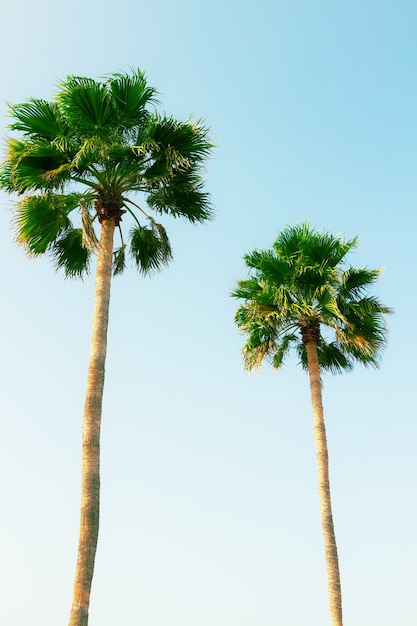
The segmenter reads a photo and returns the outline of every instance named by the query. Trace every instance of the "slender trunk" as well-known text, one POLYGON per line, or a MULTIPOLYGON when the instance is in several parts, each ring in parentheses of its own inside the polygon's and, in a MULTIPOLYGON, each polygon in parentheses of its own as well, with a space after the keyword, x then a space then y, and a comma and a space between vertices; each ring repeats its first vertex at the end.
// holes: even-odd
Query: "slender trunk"
POLYGON ((82 438, 82 475, 80 524, 78 554, 74 584, 72 605, 69 622, 69 626, 87 626, 91 586, 92 582, 99 527, 100 481, 100 433, 107 339, 112 262, 113 240, 115 225, 113 219, 105 219, 102 224, 100 244, 97 261, 94 309, 90 355, 84 411, 82 438))
POLYGON ((315 341, 307 341, 306 345, 312 406, 318 475, 319 498, 327 575, 330 610, 332 626, 342 626, 342 599, 338 557, 332 513, 330 490, 328 453, 322 401, 322 392, 317 347, 315 341))

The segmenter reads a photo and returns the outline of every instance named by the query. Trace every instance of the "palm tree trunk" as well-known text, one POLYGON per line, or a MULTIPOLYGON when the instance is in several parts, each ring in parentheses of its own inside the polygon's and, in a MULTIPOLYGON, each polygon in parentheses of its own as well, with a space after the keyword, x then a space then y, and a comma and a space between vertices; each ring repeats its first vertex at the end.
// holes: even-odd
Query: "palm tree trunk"
POLYGON ((113 240, 115 224, 113 219, 105 219, 102 224, 100 243, 97 260, 94 309, 90 355, 84 411, 82 438, 82 475, 80 525, 78 553, 73 592, 73 599, 69 622, 69 626, 87 626, 91 586, 92 582, 99 527, 100 481, 100 431, 106 355, 110 292, 112 269, 113 240))
POLYGON ((342 599, 338 557, 332 513, 330 490, 328 452, 322 400, 322 390, 320 376, 320 370, 316 343, 310 340, 306 345, 312 406, 318 475, 318 481, 319 497, 327 574, 329 600, 332 626, 342 626, 342 599))

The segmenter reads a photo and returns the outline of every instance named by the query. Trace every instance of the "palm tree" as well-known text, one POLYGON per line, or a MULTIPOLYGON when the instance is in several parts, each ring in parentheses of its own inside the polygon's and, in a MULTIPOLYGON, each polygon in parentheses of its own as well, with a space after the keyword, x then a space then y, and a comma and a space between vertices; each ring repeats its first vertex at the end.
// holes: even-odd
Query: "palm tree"
POLYGON ((288 227, 279 234, 271 249, 264 251, 257 250, 245 255, 244 259, 251 273, 248 279, 240 281, 231 295, 245 302, 238 307, 235 318, 236 325, 248 337, 243 349, 245 369, 251 370, 260 366, 265 358, 275 368, 280 369, 289 352, 294 348, 303 367, 308 371, 309 377, 317 461, 319 497, 327 574, 331 618, 333 626, 342 626, 342 600, 338 558, 331 505, 327 443, 322 402, 321 371, 339 372, 351 369, 355 360, 367 365, 378 366, 379 353, 387 338, 383 315, 392 311, 373 296, 366 295, 367 290, 378 278, 380 270, 357 269, 345 266, 345 257, 356 245, 357 239, 348 240, 325 233, 319 233, 305 222, 301 226, 288 227))
POLYGON ((8 192, 18 194, 14 216, 18 241, 30 255, 49 254, 57 268, 62 268, 67 277, 80 277, 89 270, 92 254, 97 253, 95 301, 82 437, 82 487, 79 543, 70 626, 86 626, 87 621, 99 526, 100 456, 100 435, 111 277, 124 271, 128 255, 143 275, 158 270, 172 259, 171 247, 164 227, 150 213, 184 218, 194 223, 208 220, 212 213, 208 195, 203 190, 202 166, 212 147, 202 120, 181 122, 155 112, 156 91, 148 85, 144 74, 138 70, 127 74, 112 74, 99 82, 90 78, 70 76, 60 84, 59 92, 53 101, 34 99, 10 107, 11 129, 20 133, 19 138, 8 139, 6 158, 0 169, 0 186, 8 192), (122 231, 121 222, 125 215, 133 221, 127 236, 122 231), (121 243, 114 247, 115 229, 119 234, 121 243), (141 194, 141 201, 131 199, 134 192, 141 194))

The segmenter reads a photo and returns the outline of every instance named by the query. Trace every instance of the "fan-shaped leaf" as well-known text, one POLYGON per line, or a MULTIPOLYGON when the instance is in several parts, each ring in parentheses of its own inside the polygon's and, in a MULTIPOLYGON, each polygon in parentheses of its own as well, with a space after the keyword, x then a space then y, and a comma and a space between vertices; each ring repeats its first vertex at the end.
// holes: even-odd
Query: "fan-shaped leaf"
POLYGON ((108 89, 105 84, 97 82, 91 79, 83 77, 70 76, 62 85, 62 89, 58 97, 59 102, 63 108, 65 116, 71 126, 78 128, 82 132, 100 136, 100 131, 107 130, 117 121, 115 113, 115 107, 108 89))
POLYGON ((202 191, 203 183, 198 177, 195 171, 191 170, 179 171, 165 182, 164 182, 155 190, 151 190, 147 199, 149 205, 159 213, 169 213, 175 217, 182 216, 192 222, 202 222, 208 219, 212 216, 212 209, 208 194, 202 191))
POLYGON ((82 277, 83 273, 89 273, 90 253, 83 245, 82 240, 82 230, 71 228, 60 238, 55 241, 52 248, 52 253, 55 265, 57 269, 63 269, 67 278, 82 277))
MULTIPOLYGON (((167 118, 162 118, 155 116, 149 127, 149 138, 155 146, 155 153, 160 152, 165 152, 169 149, 173 150, 180 162, 184 159, 190 159, 194 163, 208 156, 213 146, 208 137, 209 129, 205 127, 201 120, 181 122, 171 117, 167 118)), ((175 160, 171 163, 175 166, 175 160)))
POLYGON ((118 117, 119 124, 129 128, 142 124, 148 116, 146 106, 155 101, 156 90, 148 85, 144 74, 138 70, 134 70, 130 75, 126 74, 113 74, 108 81, 118 117))
POLYGON ((17 212, 15 218, 15 222, 17 229, 17 234, 19 243, 23 244, 29 253, 36 254, 40 254, 45 253, 58 236, 70 227, 71 223, 68 216, 69 212, 75 208, 74 202, 69 198, 52 194, 46 194, 42 196, 26 196, 19 201, 17 212))
POLYGON ((161 225, 148 227, 138 225, 133 228, 130 233, 131 241, 131 254, 138 268, 144 275, 161 269, 163 265, 167 265, 172 257, 171 250, 166 233, 161 225))
POLYGON ((9 105, 9 114, 17 120, 8 126, 12 129, 20 131, 29 137, 34 138, 38 137, 50 141, 62 136, 67 132, 67 128, 58 105, 56 102, 48 102, 44 100, 36 99, 31 99, 26 103, 13 105, 9 105))

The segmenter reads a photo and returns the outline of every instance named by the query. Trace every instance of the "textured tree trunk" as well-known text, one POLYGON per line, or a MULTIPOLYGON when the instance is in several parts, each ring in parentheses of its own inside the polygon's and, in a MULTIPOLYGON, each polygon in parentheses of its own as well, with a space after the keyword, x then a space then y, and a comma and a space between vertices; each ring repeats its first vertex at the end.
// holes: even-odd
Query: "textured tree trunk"
POLYGON ((100 243, 97 260, 94 309, 90 355, 84 411, 82 438, 82 474, 81 497, 80 526, 77 563, 74 584, 72 605, 69 622, 69 626, 87 626, 90 596, 98 537, 99 525, 100 483, 100 432, 106 356, 112 262, 113 240, 115 224, 113 219, 105 219, 102 224, 100 243))
POLYGON ((326 564, 330 610, 332 626, 342 626, 342 599, 338 557, 332 513, 330 490, 328 454, 327 443, 322 401, 322 392, 317 347, 315 341, 308 341, 306 345, 312 406, 318 475, 318 482, 319 498, 326 564))

